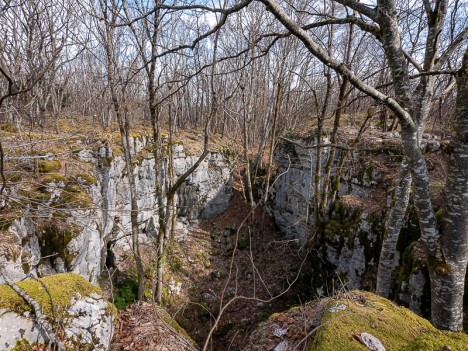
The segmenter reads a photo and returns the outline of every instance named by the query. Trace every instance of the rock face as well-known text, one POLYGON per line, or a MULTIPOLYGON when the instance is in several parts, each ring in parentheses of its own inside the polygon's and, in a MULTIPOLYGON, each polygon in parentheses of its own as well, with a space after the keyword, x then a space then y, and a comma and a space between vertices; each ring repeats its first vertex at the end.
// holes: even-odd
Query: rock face
MULTIPOLYGON (((39 303, 50 324, 55 328, 55 334, 62 335, 64 344, 71 349, 90 350, 107 350, 113 333, 114 307, 104 300, 99 289, 88 282, 78 275, 70 273, 66 274, 59 274, 41 279, 40 282, 35 280, 27 280, 17 284, 39 303)), ((48 341, 48 331, 35 321, 33 310, 9 287, 5 285, 0 285, 0 349, 10 350, 16 346, 27 344, 34 345, 43 343, 48 341)))
MULTIPOLYGON (((270 210, 277 223, 291 239, 296 239, 301 246, 305 243, 315 225, 314 208, 314 179, 316 175, 316 168, 317 153, 316 148, 308 148, 308 146, 316 144, 316 137, 306 139, 299 139, 298 143, 307 147, 304 147, 288 142, 280 143, 275 151, 275 160, 278 166, 277 174, 280 175, 273 186, 270 198, 270 210)), ((382 174, 369 161, 359 164, 359 159, 363 156, 354 151, 349 154, 353 162, 347 162, 344 167, 346 171, 340 177, 338 196, 349 195, 362 198, 367 197, 382 180, 382 174)), ((342 152, 337 148, 331 174, 334 178, 342 152)), ((324 146, 321 150, 322 156, 322 173, 331 149, 324 146)), ((323 144, 329 143, 326 138, 323 144)), ((374 144, 379 142, 374 140, 374 144)))
MULTIPOLYGON (((314 233, 310 267, 312 279, 313 293, 320 295, 329 293, 332 286, 336 287, 343 284, 352 289, 373 289, 381 245, 386 212, 390 206, 394 181, 398 176, 400 156, 400 142, 397 133, 374 133, 366 136, 364 148, 378 150, 374 152, 353 151, 349 153, 339 180, 336 182, 337 169, 342 153, 338 148, 331 173, 334 181, 338 185, 337 200, 331 206, 327 221, 321 228, 315 228, 314 190, 315 166, 317 157, 316 148, 300 147, 316 144, 316 140, 312 138, 280 143, 275 152, 275 159, 279 165, 278 176, 272 190, 269 207, 271 212, 277 223, 289 239, 295 239, 302 248, 309 241, 314 233)), ((419 313, 426 314, 425 304, 428 300, 428 281, 427 270, 411 243, 419 237, 419 228, 417 219, 410 207, 408 216, 403 226, 398 245, 399 255, 403 268, 395 274, 394 297, 406 304, 419 313)), ((431 157, 439 157, 441 147, 439 142, 426 136, 421 147, 426 151, 433 153, 431 157)), ((322 147, 323 171, 330 150, 328 147, 322 147)))
MULTIPOLYGON (((124 158, 120 153, 110 147, 108 142, 102 142, 100 146, 94 147, 81 146, 76 158, 85 171, 72 178, 58 174, 46 175, 41 184, 32 190, 37 200, 25 206, 22 215, 1 224, 0 235, 8 238, 0 249, 0 261, 11 280, 17 281, 29 273, 39 276, 44 276, 62 272, 76 272, 92 282, 96 280, 108 258, 115 264, 130 247, 131 237, 130 208, 130 193, 124 158)), ((184 183, 177 194, 178 214, 175 233, 176 240, 183 240, 188 233, 187 227, 199 219, 216 215, 226 209, 232 194, 232 180, 227 161, 217 152, 211 152, 184 183)), ((139 209, 138 220, 141 233, 140 240, 145 243, 155 237, 158 226, 158 215, 156 197, 155 161, 150 151, 151 144, 148 137, 131 138, 134 171, 139 209)), ((183 145, 173 145, 174 165, 174 176, 178 177, 193 165, 198 157, 185 154, 183 145)), ((9 189, 10 194, 19 196, 22 190, 18 186, 9 189)), ((168 174, 166 165, 158 165, 163 175, 168 174)), ((0 275, 0 283, 4 282, 0 275)))

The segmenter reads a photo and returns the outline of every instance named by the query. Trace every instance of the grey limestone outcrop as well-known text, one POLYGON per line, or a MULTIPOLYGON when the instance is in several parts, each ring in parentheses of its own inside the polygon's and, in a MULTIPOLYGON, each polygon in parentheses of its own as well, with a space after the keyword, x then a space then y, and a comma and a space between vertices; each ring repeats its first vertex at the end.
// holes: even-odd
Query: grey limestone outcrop
MULTIPOLYGON (((300 248, 307 248, 311 252, 310 256, 313 293, 319 295, 330 293, 332 288, 344 285, 350 289, 374 289, 375 279, 384 229, 385 215, 390 205, 394 180, 398 173, 398 166, 401 159, 401 142, 397 132, 381 133, 374 131, 367 135, 363 148, 376 151, 361 151, 357 148, 350 150, 338 183, 336 181, 337 167, 343 151, 339 147, 336 152, 331 173, 334 184, 339 184, 336 201, 331 207, 325 223, 319 228, 315 227, 314 181, 316 173, 317 148, 311 146, 316 144, 316 137, 298 138, 291 141, 283 141, 277 147, 274 155, 278 168, 269 199, 269 210, 278 225, 288 239, 295 240, 300 248)), ((418 238, 418 228, 417 219, 410 206, 409 214, 403 225, 396 260, 407 260, 399 265, 405 268, 397 272, 394 289, 395 298, 405 303, 414 311, 424 314, 424 302, 427 297, 428 284, 427 269, 422 262, 416 262, 410 243, 418 238)), ((443 144, 431 136, 425 134, 420 148, 425 152, 441 152, 443 144)), ((322 154, 322 172, 319 176, 323 182, 323 170, 331 148, 325 145, 329 142, 324 135, 322 154)), ((349 140, 352 136, 343 136, 349 140)))
MULTIPOLYGON (((111 252, 113 259, 118 261, 123 253, 130 248, 130 235, 131 231, 130 212, 131 208, 129 183, 126 173, 124 157, 111 148, 108 143, 102 141, 101 145, 90 147, 84 146, 76 156, 80 162, 87 164, 92 171, 76 178, 77 185, 71 186, 61 177, 52 178, 48 180, 40 202, 34 210, 34 217, 28 207, 22 208, 22 215, 11 222, 8 228, 3 228, 2 235, 8 235, 10 247, 0 246, 0 261, 7 275, 16 282, 28 273, 38 277, 63 272, 75 272, 94 283, 105 265, 107 252, 111 252), (53 224, 53 218, 60 216, 63 223, 58 227, 53 224)), ((177 194, 177 219, 175 234, 176 240, 183 240, 188 234, 188 227, 200 219, 217 215, 227 208, 232 194, 232 179, 227 160, 218 152, 212 151, 182 185, 177 194)), ((156 191, 155 161, 149 152, 143 152, 150 141, 148 137, 131 138, 132 152, 135 159, 134 170, 139 211, 140 242, 148 242, 155 237, 158 226, 158 216, 156 191)), ((174 177, 180 176, 196 162, 197 156, 186 154, 182 145, 176 144, 172 146, 174 171, 174 177)), ((158 165, 166 181, 168 172, 166 165, 158 165)), ((13 188, 8 190, 13 195, 18 189, 13 188)), ((4 282, 0 275, 0 283, 4 282)))

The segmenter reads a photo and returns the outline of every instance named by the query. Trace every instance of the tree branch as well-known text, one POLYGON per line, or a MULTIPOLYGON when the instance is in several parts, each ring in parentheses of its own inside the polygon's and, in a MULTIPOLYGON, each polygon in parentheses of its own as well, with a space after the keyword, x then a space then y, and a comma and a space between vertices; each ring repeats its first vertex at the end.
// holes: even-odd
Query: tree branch
POLYGON ((420 72, 424 71, 423 70, 423 67, 416 61, 414 59, 406 50, 403 50, 404 55, 407 60, 420 72))
POLYGON ((303 42, 307 49, 323 63, 345 77, 357 88, 378 101, 387 105, 395 114, 403 125, 414 127, 414 123, 409 114, 397 101, 367 84, 358 78, 346 65, 335 60, 312 39, 307 32, 288 16, 282 8, 273 0, 260 0, 272 14, 294 35, 303 42))
POLYGON ((467 27, 460 33, 459 34, 456 38, 446 49, 436 61, 435 68, 439 69, 440 68, 442 67, 444 63, 448 60, 451 54, 462 44, 464 40, 468 38, 468 27, 467 27))
POLYGON ((368 6, 357 1, 353 0, 337 0, 335 1, 354 10, 370 18, 375 21, 377 17, 377 13, 376 9, 371 8, 368 6))

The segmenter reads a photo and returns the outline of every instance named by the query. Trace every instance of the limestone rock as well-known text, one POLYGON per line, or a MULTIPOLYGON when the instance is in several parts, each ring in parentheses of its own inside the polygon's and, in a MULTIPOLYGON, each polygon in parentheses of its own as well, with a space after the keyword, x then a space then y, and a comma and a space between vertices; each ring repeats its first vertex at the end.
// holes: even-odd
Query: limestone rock
MULTIPOLYGON (((93 169, 92 173, 82 174, 70 185, 67 178, 60 175, 48 177, 39 193, 41 197, 34 211, 34 219, 29 216, 28 208, 4 228, 2 234, 11 236, 10 250, 14 248, 14 254, 8 254, 8 250, 0 244, 0 261, 5 267, 5 272, 11 280, 18 281, 28 274, 43 276, 66 271, 79 274, 92 282, 96 282, 106 260, 107 252, 111 252, 116 265, 125 260, 126 255, 130 250, 131 244, 128 239, 131 232, 130 211, 131 207, 129 183, 123 156, 111 148, 108 143, 104 142, 94 149, 84 147, 77 155, 80 161, 87 164, 87 169, 93 169), (61 224, 56 226, 53 219, 58 215, 61 219, 61 224)), ((176 225, 176 240, 184 240, 188 234, 188 227, 199 219, 217 215, 226 209, 232 195, 232 178, 227 162, 220 153, 212 151, 196 170, 183 184, 177 194, 178 219, 176 225)), ((138 221, 141 233, 140 242, 146 243, 156 236, 158 228, 158 216, 156 194, 155 162, 152 154, 145 149, 150 141, 148 136, 130 137, 131 152, 135 159, 134 172, 139 210, 138 221)), ((182 145, 175 144, 173 149, 175 177, 180 176, 196 162, 197 157, 186 154, 182 145)), ((167 178, 167 165, 160 164, 160 172, 167 178)), ((7 189, 13 196, 18 189, 7 189)), ((4 282, 0 275, 0 284, 4 282)))
MULTIPOLYGON (((269 211, 287 238, 296 241, 299 246, 305 246, 312 232, 316 234, 319 255, 312 253, 310 257, 311 282, 315 293, 320 296, 331 286, 345 285, 349 289, 374 289, 385 220, 385 214, 391 203, 393 189, 399 164, 398 151, 401 146, 401 141, 397 132, 380 133, 372 131, 363 136, 359 142, 364 148, 377 150, 371 153, 357 150, 349 151, 339 180, 337 198, 327 214, 327 221, 317 232, 315 226, 315 192, 314 185, 316 174, 317 149, 310 146, 316 144, 316 137, 299 137, 292 141, 285 141, 279 144, 275 151, 275 159, 278 165, 277 176, 270 195, 268 205, 269 211)), ((428 304, 427 270, 418 268, 403 272, 397 272, 395 297, 416 312, 426 316, 428 304)), ((405 238, 416 238, 419 227, 416 216, 410 205, 409 215, 403 224, 400 237, 405 238)), ((439 141, 427 136, 422 141, 423 152, 437 152, 440 148, 439 141)), ((410 242, 408 240, 400 245, 394 259, 400 263, 410 242)), ((336 177, 342 150, 337 148, 331 174, 332 178, 336 177)), ((418 256, 409 251, 404 267, 412 267, 418 256)), ((329 147, 322 147, 322 173, 330 151, 329 147)), ((343 133, 339 136, 349 140, 356 136, 343 133)))
POLYGON ((386 351, 386 349, 383 345, 382 342, 371 334, 364 332, 359 335, 360 342, 361 341, 369 350, 376 351, 386 351))

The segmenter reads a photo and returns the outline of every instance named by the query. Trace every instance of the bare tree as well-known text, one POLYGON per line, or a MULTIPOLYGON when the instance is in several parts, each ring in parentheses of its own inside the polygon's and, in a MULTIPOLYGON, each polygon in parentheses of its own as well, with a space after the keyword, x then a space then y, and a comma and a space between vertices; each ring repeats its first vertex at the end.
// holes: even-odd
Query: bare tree
POLYGON ((127 87, 129 83, 129 79, 125 74, 131 72, 131 68, 133 64, 134 58, 125 56, 125 49, 118 45, 119 40, 123 40, 123 38, 118 36, 116 25, 121 11, 121 5, 115 1, 109 1, 99 0, 99 6, 100 14, 104 20, 102 26, 98 28, 98 38, 105 51, 107 81, 111 96, 112 102, 118 125, 121 138, 121 145, 124 152, 125 163, 129 184, 131 208, 130 212, 132 236, 132 248, 135 261, 138 279, 138 300, 144 300, 145 279, 143 263, 141 258, 139 238, 140 232, 138 220, 138 213, 137 192, 135 182, 134 168, 132 164, 131 146, 129 140, 130 127, 129 118, 129 107, 126 102, 127 87))
MULTIPOLYGON (((302 41, 309 51, 330 67, 345 77, 357 88, 390 108, 400 121, 402 128, 402 137, 403 147, 413 181, 414 200, 421 228, 421 241, 424 245, 429 265, 431 280, 433 323, 440 328, 460 331, 462 324, 458 314, 462 309, 462 299, 448 299, 441 286, 442 277, 453 277, 467 267, 455 266, 458 262, 448 262, 448 253, 454 249, 449 241, 445 240, 447 233, 439 232, 430 196, 428 173, 424 158, 419 147, 419 143, 427 118, 434 85, 434 71, 441 69, 450 47, 437 59, 439 46, 438 35, 442 29, 447 11, 447 1, 438 1, 433 5, 428 2, 424 2, 426 12, 428 19, 428 26, 423 71, 419 83, 412 93, 407 65, 407 61, 413 61, 401 46, 396 5, 396 1, 377 1, 377 8, 349 0, 337 0, 337 2, 350 7, 375 23, 359 20, 355 23, 376 37, 380 42, 385 53, 392 75, 395 99, 381 92, 363 81, 350 69, 330 56, 318 43, 273 0, 263 0, 264 4, 285 27, 302 41)), ((455 279, 444 279, 445 283, 453 283, 447 288, 453 292, 453 296, 463 296, 463 284, 455 283, 455 279)), ((468 239, 463 228, 459 227, 459 232, 455 235, 466 245, 468 239)), ((459 35, 466 36, 467 29, 459 35)))

